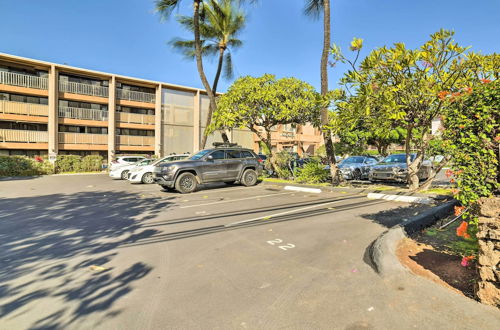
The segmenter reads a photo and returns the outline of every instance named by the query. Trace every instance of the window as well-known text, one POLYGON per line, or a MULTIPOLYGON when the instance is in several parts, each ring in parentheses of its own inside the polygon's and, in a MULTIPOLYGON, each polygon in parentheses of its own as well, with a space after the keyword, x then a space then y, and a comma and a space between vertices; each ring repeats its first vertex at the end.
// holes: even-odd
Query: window
POLYGON ((224 159, 224 154, 226 153, 222 150, 218 150, 216 151, 215 151, 210 154, 214 160, 219 159, 224 159))
POLYGON ((226 157, 227 159, 231 159, 242 158, 241 156, 241 152, 238 150, 227 150, 226 153, 226 157))
POLYGON ((247 151, 242 151, 242 158, 253 158, 255 157, 251 152, 247 151))

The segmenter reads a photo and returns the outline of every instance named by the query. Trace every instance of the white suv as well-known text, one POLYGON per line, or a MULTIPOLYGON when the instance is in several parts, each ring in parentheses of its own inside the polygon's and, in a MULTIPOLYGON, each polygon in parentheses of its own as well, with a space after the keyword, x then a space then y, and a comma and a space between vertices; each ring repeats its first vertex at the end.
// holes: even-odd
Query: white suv
POLYGON ((162 158, 152 163, 145 166, 138 166, 131 168, 128 174, 128 181, 132 183, 144 183, 149 184, 154 183, 154 178, 153 174, 155 166, 159 166, 161 164, 165 163, 184 159, 188 158, 191 154, 181 154, 177 155, 170 155, 162 158))
POLYGON ((154 159, 144 159, 140 161, 129 165, 126 164, 115 168, 109 172, 109 176, 113 179, 119 179, 126 180, 128 176, 129 171, 136 168, 137 167, 142 167, 150 164, 154 162, 156 160, 154 159))
POLYGON ((112 171, 117 168, 122 166, 129 165, 136 163, 147 158, 140 156, 119 156, 114 160, 110 163, 109 170, 110 171, 112 171))

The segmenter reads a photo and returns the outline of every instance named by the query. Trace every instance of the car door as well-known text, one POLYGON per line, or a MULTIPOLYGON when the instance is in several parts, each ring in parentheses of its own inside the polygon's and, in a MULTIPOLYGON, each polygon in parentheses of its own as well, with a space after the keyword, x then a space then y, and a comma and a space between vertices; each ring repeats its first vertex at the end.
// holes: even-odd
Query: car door
POLYGON ((225 179, 227 175, 226 172, 227 167, 225 161, 225 150, 215 150, 206 156, 201 167, 202 171, 201 175, 204 182, 217 181, 221 181, 225 179))
POLYGON ((228 149, 230 150, 226 150, 226 157, 225 161, 227 168, 227 177, 225 178, 232 180, 237 180, 243 164, 242 154, 240 150, 234 150, 228 149))

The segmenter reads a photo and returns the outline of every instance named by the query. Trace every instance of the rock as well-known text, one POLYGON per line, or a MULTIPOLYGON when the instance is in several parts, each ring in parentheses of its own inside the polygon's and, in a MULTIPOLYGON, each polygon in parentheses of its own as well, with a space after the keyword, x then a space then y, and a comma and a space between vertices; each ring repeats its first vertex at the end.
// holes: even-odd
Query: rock
POLYGON ((491 267, 480 267, 479 269, 479 273, 482 280, 485 281, 496 281, 495 275, 491 267))
POLYGON ((480 208, 480 214, 483 216, 493 218, 499 218, 500 216, 500 197, 492 197, 490 198, 481 198, 478 202, 478 204, 480 208))
POLYGON ((495 306, 500 307, 500 289, 494 284, 490 282, 480 282, 478 286, 479 288, 478 292, 477 294, 481 301, 481 302, 486 304, 495 306))

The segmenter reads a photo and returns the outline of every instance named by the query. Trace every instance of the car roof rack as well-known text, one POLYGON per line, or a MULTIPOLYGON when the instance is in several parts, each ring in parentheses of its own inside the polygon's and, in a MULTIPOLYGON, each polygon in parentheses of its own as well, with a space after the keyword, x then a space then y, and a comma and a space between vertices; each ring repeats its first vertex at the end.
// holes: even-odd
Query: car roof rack
POLYGON ((242 148, 237 143, 233 143, 217 142, 213 142, 212 146, 213 145, 216 148, 234 147, 242 148))

